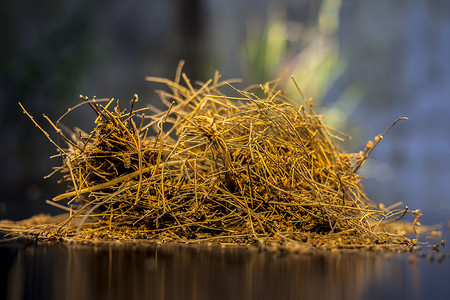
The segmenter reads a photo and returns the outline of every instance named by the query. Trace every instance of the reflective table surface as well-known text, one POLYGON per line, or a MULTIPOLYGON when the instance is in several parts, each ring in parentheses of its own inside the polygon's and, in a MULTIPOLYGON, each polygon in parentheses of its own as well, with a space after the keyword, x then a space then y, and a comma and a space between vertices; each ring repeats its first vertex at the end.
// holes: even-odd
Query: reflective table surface
POLYGON ((112 243, 100 245, 89 245, 34 242, 27 240, 17 240, 9 241, 4 239, 0 242, 1 276, 1 299, 287 299, 450 299, 450 256, 443 252, 430 251, 421 255, 413 254, 379 254, 363 251, 345 253, 332 251, 309 254, 261 251, 249 248, 211 246, 191 246, 167 244, 150 244, 112 243))

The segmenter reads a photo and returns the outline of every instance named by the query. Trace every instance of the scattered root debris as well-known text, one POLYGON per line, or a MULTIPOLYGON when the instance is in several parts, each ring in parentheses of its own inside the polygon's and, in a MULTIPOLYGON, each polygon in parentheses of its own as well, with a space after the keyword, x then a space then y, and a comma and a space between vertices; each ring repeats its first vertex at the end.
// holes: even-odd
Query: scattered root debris
POLYGON ((299 88, 299 95, 306 104, 298 106, 277 89, 278 81, 269 82, 255 89, 240 90, 227 82, 222 82, 218 73, 206 83, 192 83, 181 70, 181 63, 174 80, 150 77, 146 80, 165 84, 169 90, 157 92, 168 109, 160 110, 151 106, 135 110, 136 94, 125 110, 115 99, 103 100, 81 96, 84 105, 89 105, 96 114, 94 131, 88 133, 76 128, 72 133, 63 128, 61 122, 74 108, 69 109, 56 123, 47 119, 65 145, 60 145, 45 132, 22 106, 24 112, 55 146, 63 163, 53 172, 62 174, 62 182, 68 184, 70 190, 47 202, 67 211, 67 215, 39 225, 31 223, 0 223, 2 231, 26 233, 49 239, 78 240, 155 240, 164 242, 254 244, 264 247, 281 246, 332 249, 411 249, 418 244, 403 235, 387 229, 406 214, 415 216, 413 227, 417 226, 420 211, 394 207, 388 208, 371 202, 362 191, 358 170, 386 132, 369 142, 365 150, 358 153, 344 153, 335 143, 347 137, 322 123, 323 116, 315 114, 311 101, 305 99, 299 88))

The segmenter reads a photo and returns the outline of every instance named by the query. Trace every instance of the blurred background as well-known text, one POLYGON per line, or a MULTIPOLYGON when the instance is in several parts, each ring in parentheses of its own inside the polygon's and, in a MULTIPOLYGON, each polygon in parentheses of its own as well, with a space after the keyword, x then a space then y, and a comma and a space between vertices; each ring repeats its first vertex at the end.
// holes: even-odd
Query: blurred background
MULTIPOLYGON (((359 173, 369 178, 363 181, 366 192, 373 201, 388 205, 401 201, 412 209, 421 208, 427 223, 447 222, 450 208, 447 186, 450 182, 450 36, 450 2, 418 0, 405 1, 305 0, 264 1, 174 0, 107 0, 42 0, 37 2, 21 0, 5 0, 0 2, 0 134, 1 138, 0 219, 22 219, 41 212, 54 214, 63 212, 48 205, 44 201, 64 191, 65 187, 56 184, 56 177, 42 179, 61 161, 48 158, 57 152, 45 137, 20 110, 19 100, 48 133, 54 133, 43 117, 43 112, 54 121, 69 108, 80 102, 79 95, 115 98, 128 102, 137 92, 140 106, 159 102, 153 90, 163 87, 143 80, 148 75, 173 78, 178 62, 183 58, 186 62, 184 70, 191 79, 205 81, 219 69, 224 79, 242 78, 241 87, 274 79, 286 72, 283 85, 289 97, 302 101, 289 80, 289 75, 294 75, 306 96, 312 98, 319 112, 326 115, 326 123, 351 135, 353 139, 343 145, 346 151, 358 151, 364 149, 366 142, 385 130, 397 117, 406 116, 411 120, 398 123, 383 139, 359 173)), ((66 119, 65 125, 91 130, 94 114, 88 110, 81 109, 66 119)))

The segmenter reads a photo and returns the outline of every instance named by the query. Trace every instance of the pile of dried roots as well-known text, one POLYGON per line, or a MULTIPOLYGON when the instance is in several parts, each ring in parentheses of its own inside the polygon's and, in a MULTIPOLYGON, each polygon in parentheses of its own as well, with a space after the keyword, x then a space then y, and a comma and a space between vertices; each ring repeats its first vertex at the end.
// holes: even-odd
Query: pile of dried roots
MULTIPOLYGON (((63 238, 96 239, 140 239, 185 242, 256 243, 263 245, 274 243, 298 243, 325 248, 361 248, 411 246, 411 241, 406 237, 388 232, 384 225, 401 217, 406 213, 419 215, 418 211, 412 212, 407 209, 385 209, 369 201, 361 190, 360 179, 356 172, 382 136, 378 136, 363 152, 355 154, 342 152, 335 142, 344 135, 323 124, 321 116, 315 114, 310 101, 299 107, 285 97, 275 81, 258 87, 262 97, 257 97, 254 90, 239 90, 228 83, 219 81, 219 75, 204 83, 192 84, 179 68, 174 81, 150 77, 146 79, 166 84, 169 89, 158 92, 167 109, 159 110, 153 107, 134 109, 136 95, 127 109, 120 108, 119 101, 82 98, 96 113, 95 128, 90 134, 78 129, 66 134, 60 128, 60 122, 67 114, 54 123, 49 120, 66 145, 62 147, 47 135, 57 148, 64 164, 54 172, 60 172, 70 191, 56 197, 50 202, 69 211, 68 219, 56 225, 45 227, 45 235, 63 238)), ((299 88, 299 98, 303 96, 299 88)))

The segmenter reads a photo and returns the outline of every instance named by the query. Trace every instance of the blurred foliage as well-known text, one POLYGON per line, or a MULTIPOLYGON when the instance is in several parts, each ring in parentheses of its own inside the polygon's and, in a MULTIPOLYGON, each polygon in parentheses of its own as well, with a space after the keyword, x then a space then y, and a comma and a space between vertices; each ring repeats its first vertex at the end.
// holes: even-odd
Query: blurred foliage
POLYGON ((274 11, 270 11, 269 14, 267 24, 261 33, 258 24, 250 23, 248 26, 247 31, 247 38, 245 46, 245 52, 242 59, 245 60, 247 80, 253 83, 262 83, 271 80, 274 74, 282 60, 285 57, 287 49, 287 34, 286 21, 281 11, 278 10, 274 11))
MULTIPOLYGON (((335 128, 342 130, 348 129, 347 125, 349 117, 363 97, 361 90, 356 82, 352 82, 336 95, 331 95, 332 103, 324 103, 323 101, 332 86, 342 76, 348 64, 340 57, 338 49, 337 31, 339 24, 339 9, 342 2, 334 0, 323 0, 315 23, 305 23, 289 20, 286 16, 288 7, 269 8, 266 26, 260 29, 255 22, 249 24, 247 31, 247 37, 244 54, 242 59, 248 82, 261 83, 284 76, 282 81, 285 86, 286 95, 292 99, 299 99, 299 104, 302 104, 295 86, 289 83, 291 74, 299 82, 305 97, 312 97, 318 113, 326 115, 326 123, 335 128)), ((352 129, 352 134, 357 133, 352 129)))

